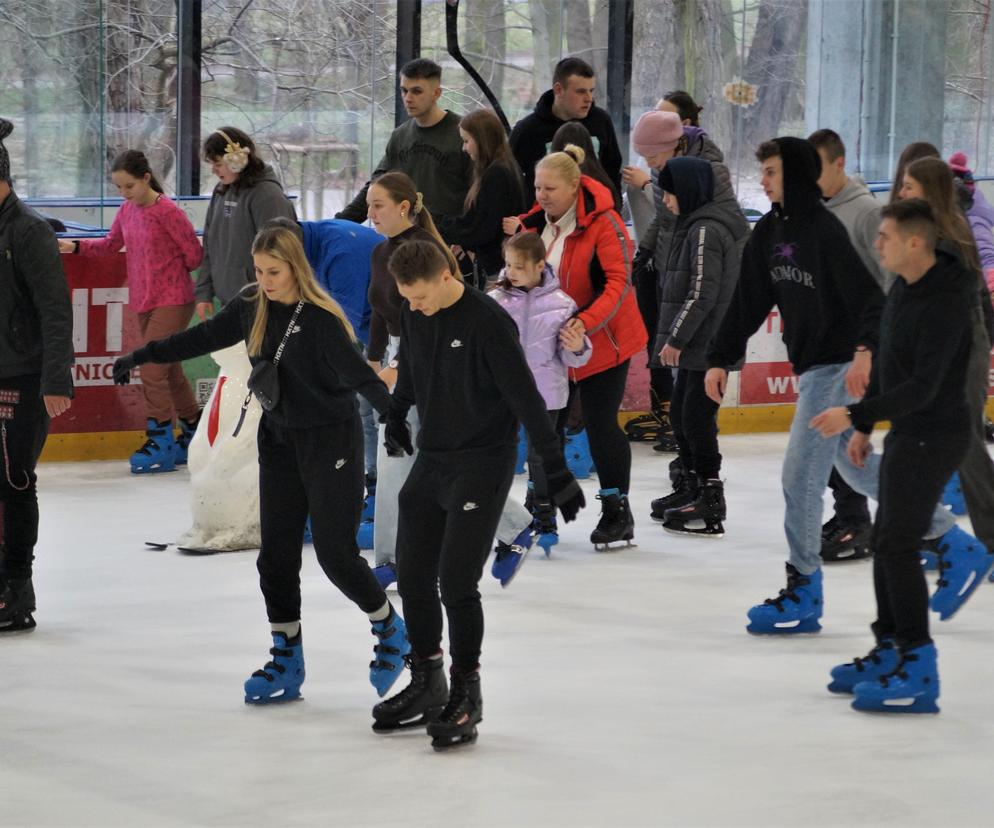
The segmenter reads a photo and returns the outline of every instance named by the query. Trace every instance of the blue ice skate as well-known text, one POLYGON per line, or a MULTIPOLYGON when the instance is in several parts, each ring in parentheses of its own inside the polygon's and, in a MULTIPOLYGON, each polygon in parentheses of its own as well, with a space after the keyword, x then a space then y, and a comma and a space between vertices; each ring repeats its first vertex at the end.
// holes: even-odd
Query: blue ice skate
POLYGON ((312 525, 310 516, 308 516, 305 525, 303 536, 303 541, 305 544, 309 544, 313 543, 312 525))
POLYGON ((130 456, 131 472, 135 474, 167 472, 175 471, 176 461, 176 445, 170 421, 159 422, 153 418, 147 419, 146 440, 143 446, 130 456))
POLYGON ((820 618, 823 611, 822 572, 820 568, 809 575, 801 575, 789 562, 786 566, 787 574, 787 586, 774 598, 766 599, 763 604, 752 607, 748 612, 749 624, 746 631, 755 634, 782 634, 815 633, 821 631, 820 618))
POLYGON ((868 712, 903 713, 938 713, 937 699, 940 693, 940 682, 937 667, 937 654, 934 644, 929 643, 904 652, 899 665, 890 673, 875 680, 859 682, 853 689, 854 696, 853 709, 868 712))
POLYGON ((273 631, 272 636, 274 645, 269 651, 273 657, 261 670, 257 670, 244 684, 245 702, 249 704, 263 704, 287 702, 300 698, 300 689, 305 677, 305 671, 301 631, 294 638, 288 639, 285 633, 273 631))
POLYGON ((994 558, 979 541, 955 525, 950 531, 938 539, 939 561, 939 577, 937 589, 930 599, 930 608, 939 614, 941 620, 947 620, 953 617, 980 584, 994 564, 994 558))
POLYGON ((595 470, 585 429, 574 433, 567 433, 564 450, 567 467, 576 479, 588 479, 595 470))
POLYGON ((397 581, 396 565, 392 562, 387 563, 376 566, 372 571, 381 587, 385 590, 397 581))
POLYGON ((510 545, 498 541, 491 570, 493 577, 499 580, 502 587, 506 588, 517 574, 527 557, 533 543, 532 528, 527 526, 514 540, 510 545))
POLYGON ((360 520, 360 524, 357 533, 357 545, 362 550, 374 549, 374 533, 376 478, 366 475, 366 495, 360 520))
POLYGON ((515 469, 515 474, 521 474, 525 472, 528 452, 527 440, 523 426, 519 428, 517 451, 517 457, 515 469))
POLYGON ((856 658, 851 662, 836 666, 831 671, 832 682, 826 688, 832 693, 852 693, 855 685, 861 682, 874 681, 894 671, 898 665, 900 657, 892 639, 885 639, 877 644, 867 655, 861 658, 856 658))
POLYGON ((186 465, 188 458, 188 448, 198 426, 201 416, 199 412, 197 416, 191 423, 182 418, 178 418, 178 422, 180 430, 175 437, 175 465, 186 465))
POLYGON ((966 503, 957 471, 951 478, 946 485, 941 496, 941 501, 954 515, 961 516, 967 513, 966 503))
POLYGON ((372 623, 372 633, 380 640, 374 647, 374 660, 370 662, 370 681, 380 697, 384 696, 399 678, 404 666, 404 658, 411 650, 407 635, 406 625, 400 615, 391 606, 389 615, 386 619, 372 623))

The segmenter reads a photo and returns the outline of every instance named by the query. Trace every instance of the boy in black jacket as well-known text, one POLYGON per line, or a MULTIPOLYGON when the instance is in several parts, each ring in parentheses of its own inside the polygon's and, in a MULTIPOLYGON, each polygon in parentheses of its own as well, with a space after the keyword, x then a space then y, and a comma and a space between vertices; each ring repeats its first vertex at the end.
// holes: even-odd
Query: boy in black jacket
MULTIPOLYGON (((964 458, 971 436, 971 411, 964 392, 971 344, 969 329, 961 325, 973 305, 976 278, 953 257, 935 248, 938 232, 929 204, 914 198, 884 207, 877 244, 883 267, 901 276, 890 291, 882 321, 880 348, 866 399, 858 404, 828 409, 811 422, 827 438, 856 427, 847 447, 851 461, 860 467, 873 451, 868 438, 875 422, 891 420, 880 470, 880 494, 873 534, 877 618, 872 627, 877 643, 868 656, 832 669, 831 692, 854 693, 854 709, 884 712, 938 712, 939 681, 934 644, 929 637, 927 588, 918 553, 934 506, 946 482, 964 458)), ((976 541, 955 526, 943 540, 951 546, 969 546, 976 541)), ((979 583, 994 561, 989 553, 974 583, 979 583)))
MULTIPOLYGON (((883 294, 853 247, 843 224, 824 207, 818 182, 822 163, 812 145, 801 138, 779 138, 762 144, 756 154, 762 165, 762 183, 774 208, 760 220, 746 245, 736 293, 710 350, 705 383, 708 395, 718 403, 725 389, 728 368, 744 357, 747 340, 766 318, 775 303, 784 322, 784 339, 795 374, 799 374, 799 396, 783 466, 782 479, 786 509, 784 527, 790 552, 785 590, 749 610, 748 632, 760 634, 818 633, 823 609, 821 559, 822 496, 834 463, 854 489, 876 499, 879 462, 857 469, 847 458, 845 440, 822 440, 809 424, 814 416, 828 407, 851 404, 863 395, 869 380, 873 352, 877 346, 883 294)), ((937 506, 929 537, 944 535, 955 525, 950 513, 937 506)))
POLYGON ((72 393, 72 313, 69 291, 61 263, 57 240, 47 221, 21 202, 11 187, 9 155, 2 141, 13 129, 12 123, 0 118, 0 311, 4 321, 0 329, 0 417, 3 463, 0 472, 0 506, 2 529, 0 548, 0 634, 34 629, 35 594, 32 579, 33 550, 37 542, 39 517, 35 468, 47 436, 49 421, 70 409, 72 393))
POLYGON ((388 264, 406 301, 402 311, 399 374, 385 428, 386 446, 413 453, 407 419, 409 407, 416 404, 421 423, 418 439, 419 454, 401 492, 397 546, 398 586, 404 605, 411 645, 411 683, 402 693, 374 707, 374 731, 427 724, 434 748, 441 749, 475 741, 482 712, 479 665, 483 633, 483 612, 477 587, 513 477, 519 419, 545 467, 550 495, 570 522, 585 503, 581 489, 567 469, 558 438, 520 346, 516 325, 496 302, 453 277, 437 244, 411 240, 397 249, 388 264), (443 603, 446 609, 452 658, 450 694, 446 686, 441 648, 443 603))

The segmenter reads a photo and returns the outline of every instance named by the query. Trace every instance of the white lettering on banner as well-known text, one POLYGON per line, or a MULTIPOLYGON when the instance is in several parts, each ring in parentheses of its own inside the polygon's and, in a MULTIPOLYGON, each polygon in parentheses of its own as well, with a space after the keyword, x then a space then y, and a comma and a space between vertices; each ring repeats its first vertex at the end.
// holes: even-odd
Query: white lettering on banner
MULTIPOLYGON (((72 368, 74 386, 78 387, 101 386, 113 386, 112 366, 116 356, 93 356, 77 358, 72 368)), ((132 374, 132 383, 139 382, 138 370, 134 370, 132 374)))
POLYGON ((84 288, 72 289, 73 333, 73 345, 75 353, 88 353, 91 349, 89 343, 89 315, 91 307, 106 306, 105 339, 106 351, 121 352, 123 344, 123 309, 129 298, 129 291, 127 287, 95 288, 91 291, 84 288))
POLYGON ((768 316, 766 321, 748 341, 746 351, 746 360, 751 363, 762 362, 767 363, 788 362, 786 348, 782 340, 783 326, 783 321, 778 309, 774 308, 768 316))
POLYGON ((779 376, 767 377, 767 384, 770 395, 786 395, 789 391, 795 394, 799 394, 799 377, 791 375, 789 376, 779 376))

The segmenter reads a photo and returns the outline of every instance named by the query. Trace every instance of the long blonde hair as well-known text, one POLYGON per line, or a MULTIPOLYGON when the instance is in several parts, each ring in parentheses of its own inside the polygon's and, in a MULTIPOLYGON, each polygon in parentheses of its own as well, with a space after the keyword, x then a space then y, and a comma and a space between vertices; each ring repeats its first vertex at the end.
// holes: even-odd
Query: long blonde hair
MULTIPOLYGON (((271 226, 262 228, 252 243, 252 255, 263 253, 287 264, 296 283, 300 297, 303 301, 317 306, 335 316, 342 325, 352 341, 356 341, 354 329, 340 306, 317 282, 298 235, 291 229, 283 226, 271 226)), ((266 329, 270 301, 262 290, 258 290, 255 297, 256 313, 248 341, 248 352, 250 356, 258 356, 261 352, 266 329)))

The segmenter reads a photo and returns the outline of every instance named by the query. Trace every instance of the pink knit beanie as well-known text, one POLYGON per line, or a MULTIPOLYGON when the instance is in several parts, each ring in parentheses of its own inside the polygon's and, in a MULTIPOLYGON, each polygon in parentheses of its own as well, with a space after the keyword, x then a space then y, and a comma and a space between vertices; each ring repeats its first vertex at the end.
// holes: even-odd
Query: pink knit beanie
POLYGON ((654 110, 641 115, 632 132, 632 141, 635 149, 641 156, 650 156, 663 151, 673 149, 683 135, 683 126, 678 113, 654 110))

